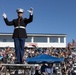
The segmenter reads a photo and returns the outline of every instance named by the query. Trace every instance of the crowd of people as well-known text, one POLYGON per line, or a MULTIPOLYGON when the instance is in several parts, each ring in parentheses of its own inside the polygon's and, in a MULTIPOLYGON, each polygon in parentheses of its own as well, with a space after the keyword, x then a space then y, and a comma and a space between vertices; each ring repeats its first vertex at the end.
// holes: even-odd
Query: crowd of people
MULTIPOLYGON (((42 63, 35 66, 33 66, 27 69, 26 71, 27 75, 75 75, 73 71, 73 65, 76 61, 76 56, 74 51, 73 53, 74 49, 64 48, 51 48, 53 47, 49 48, 35 48, 37 47, 27 48, 26 46, 23 59, 24 60, 24 64, 27 63, 26 60, 26 58, 30 57, 29 58, 36 56, 40 54, 45 54, 60 58, 64 58, 64 62, 58 63, 42 63)), ((1 49, 0 52, 1 50, 0 55, 1 56, 3 56, 3 58, 0 62, 1 63, 5 63, 14 64, 16 60, 15 50, 9 47, 8 47, 4 49, 1 49)), ((1 71, 3 70, 2 66, 0 67, 1 71)))

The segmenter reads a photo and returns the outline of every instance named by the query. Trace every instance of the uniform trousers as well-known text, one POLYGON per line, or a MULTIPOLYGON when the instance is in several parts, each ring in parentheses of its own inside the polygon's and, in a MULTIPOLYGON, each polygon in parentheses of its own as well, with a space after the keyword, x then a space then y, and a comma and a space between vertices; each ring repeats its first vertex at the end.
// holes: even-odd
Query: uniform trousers
POLYGON ((23 63, 24 49, 25 42, 25 38, 14 38, 14 42, 15 50, 16 58, 18 63, 21 64, 23 63))

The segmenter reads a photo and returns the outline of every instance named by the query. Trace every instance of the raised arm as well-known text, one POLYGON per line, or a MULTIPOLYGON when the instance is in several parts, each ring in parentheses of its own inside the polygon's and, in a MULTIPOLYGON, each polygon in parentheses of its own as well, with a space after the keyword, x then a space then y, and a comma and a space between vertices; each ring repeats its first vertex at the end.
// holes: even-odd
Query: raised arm
POLYGON ((14 21, 9 21, 7 18, 6 14, 4 13, 3 12, 3 17, 6 24, 6 25, 10 26, 14 25, 14 21))
POLYGON ((26 19, 24 19, 25 23, 29 23, 33 21, 33 8, 29 8, 31 9, 27 11, 31 14, 30 15, 28 19, 24 18, 26 19))
POLYGON ((33 15, 30 15, 28 19, 26 17, 24 20, 25 23, 29 23, 33 21, 33 15))

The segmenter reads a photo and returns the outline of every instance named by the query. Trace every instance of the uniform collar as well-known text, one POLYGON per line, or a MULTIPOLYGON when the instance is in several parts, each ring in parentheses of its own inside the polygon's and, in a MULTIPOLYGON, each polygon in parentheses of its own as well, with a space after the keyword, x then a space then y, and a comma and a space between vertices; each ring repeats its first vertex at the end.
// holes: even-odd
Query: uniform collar
POLYGON ((22 16, 20 19, 19 17, 16 19, 20 20, 18 19, 23 20, 22 16))

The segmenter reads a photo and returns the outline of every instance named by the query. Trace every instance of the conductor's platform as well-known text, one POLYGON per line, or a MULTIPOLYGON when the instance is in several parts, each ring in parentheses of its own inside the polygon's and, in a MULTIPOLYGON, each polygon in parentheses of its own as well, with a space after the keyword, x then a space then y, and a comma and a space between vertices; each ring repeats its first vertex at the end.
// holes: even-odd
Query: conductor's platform
POLYGON ((25 64, 0 64, 5 67, 5 72, 4 70, 5 74, 6 75, 8 75, 7 73, 9 73, 9 75, 21 75, 26 75, 27 68, 29 70, 31 66, 34 66, 34 63, 33 65, 25 64), (19 71, 24 71, 21 73, 19 73, 19 71), (12 73, 13 72, 15 73, 12 73))

